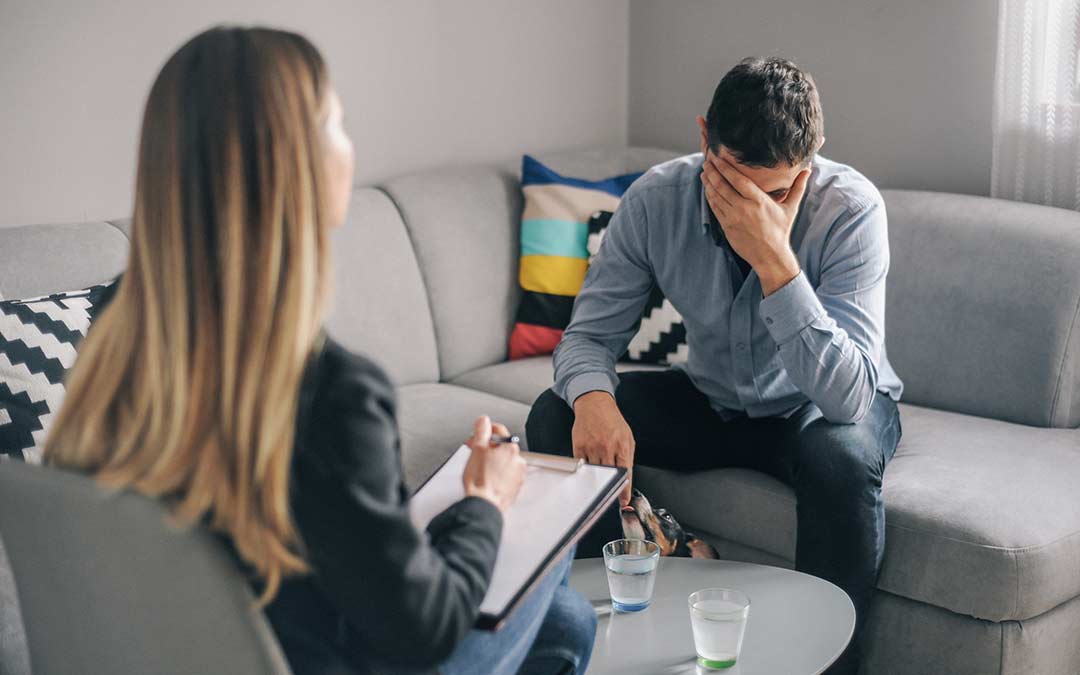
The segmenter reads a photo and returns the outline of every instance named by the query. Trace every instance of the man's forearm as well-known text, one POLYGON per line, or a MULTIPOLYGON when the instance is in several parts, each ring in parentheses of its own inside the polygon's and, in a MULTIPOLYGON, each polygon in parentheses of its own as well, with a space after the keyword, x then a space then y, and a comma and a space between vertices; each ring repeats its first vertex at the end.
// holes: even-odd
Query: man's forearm
POLYGON ((876 367, 843 328, 831 317, 815 294, 804 274, 799 275, 761 301, 761 314, 778 347, 787 372, 793 383, 820 408, 827 420, 837 423, 852 423, 860 420, 872 402, 877 380, 876 367))
POLYGON ((615 371, 615 363, 633 336, 654 281, 646 252, 646 222, 640 210, 634 208, 634 197, 628 192, 609 224, 600 249, 592 261, 583 285, 575 302, 571 320, 554 354, 555 377, 554 392, 570 404, 579 396, 589 391, 600 390, 613 394, 618 381, 615 371))
POLYGON ((797 258, 789 247, 775 254, 772 260, 761 264, 756 269, 762 288, 763 296, 767 297, 786 285, 798 276, 801 271, 797 258))
POLYGON ((554 356, 555 374, 554 392, 571 406, 577 398, 592 391, 602 391, 614 395, 617 379, 614 366, 615 358, 604 344, 582 336, 574 336, 565 337, 557 348, 554 356))

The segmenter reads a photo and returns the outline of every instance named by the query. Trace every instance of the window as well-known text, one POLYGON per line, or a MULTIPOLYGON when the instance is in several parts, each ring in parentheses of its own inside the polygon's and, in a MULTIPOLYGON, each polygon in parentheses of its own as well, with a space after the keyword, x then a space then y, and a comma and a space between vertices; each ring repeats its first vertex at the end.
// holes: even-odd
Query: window
POLYGON ((1080 0, 1000 0, 997 62, 995 82, 992 196, 1034 202, 1080 210, 1080 29, 1080 0))

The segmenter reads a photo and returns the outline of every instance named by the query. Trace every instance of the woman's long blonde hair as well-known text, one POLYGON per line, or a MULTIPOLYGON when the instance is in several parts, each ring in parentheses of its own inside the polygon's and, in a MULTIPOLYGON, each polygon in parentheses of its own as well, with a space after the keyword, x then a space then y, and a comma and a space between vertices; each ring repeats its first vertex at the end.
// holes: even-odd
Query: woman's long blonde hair
POLYGON ((182 524, 203 523, 230 536, 238 553, 264 582, 263 604, 274 597, 284 576, 307 570, 289 505, 290 469, 302 376, 319 338, 329 276, 321 138, 328 88, 324 62, 315 48, 300 35, 271 29, 213 28, 191 39, 167 61, 152 87, 146 104, 140 143, 129 264, 112 302, 100 315, 83 343, 44 453, 49 463, 94 474, 109 488, 129 488, 167 501, 182 524))

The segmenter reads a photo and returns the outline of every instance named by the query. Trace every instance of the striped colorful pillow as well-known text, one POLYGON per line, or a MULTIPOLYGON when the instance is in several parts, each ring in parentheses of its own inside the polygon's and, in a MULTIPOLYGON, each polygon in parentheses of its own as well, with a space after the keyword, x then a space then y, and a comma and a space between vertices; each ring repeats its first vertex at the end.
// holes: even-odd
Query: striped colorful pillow
POLYGON ((521 236, 521 254, 519 278, 523 294, 510 340, 510 359, 553 353, 569 321, 574 300, 584 281, 589 259, 588 243, 590 217, 598 211, 615 212, 622 194, 642 173, 625 174, 600 181, 592 181, 563 177, 527 154, 523 159, 522 186, 524 197, 521 236))

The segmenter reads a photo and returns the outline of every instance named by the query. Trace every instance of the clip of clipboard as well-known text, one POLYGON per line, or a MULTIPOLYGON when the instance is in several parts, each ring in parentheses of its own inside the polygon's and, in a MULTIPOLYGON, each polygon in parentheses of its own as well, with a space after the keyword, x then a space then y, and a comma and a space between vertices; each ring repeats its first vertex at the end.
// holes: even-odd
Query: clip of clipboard
POLYGON ((543 453, 535 453, 527 451, 521 451, 520 454, 526 461, 529 466, 534 466, 547 469, 569 473, 574 473, 584 465, 584 460, 580 458, 576 458, 559 456, 543 453))
MULTIPOLYGON (((517 502, 504 515, 503 537, 488 592, 482 602, 476 628, 484 630, 498 630, 544 576, 579 540, 617 498, 627 481, 626 468, 589 465, 580 460, 541 453, 524 453, 531 470, 517 502)), ((460 477, 470 451, 467 446, 460 446, 415 493, 409 504, 414 523, 422 530, 433 517, 464 496, 460 477)))
MULTIPOLYGON (((584 464, 584 460, 580 458, 566 457, 542 453, 536 453, 525 451, 520 451, 521 456, 530 465, 570 473, 574 473, 584 464)), ((508 443, 513 444, 520 444, 520 439, 517 435, 505 436, 492 435, 489 442, 493 445, 508 443)))

